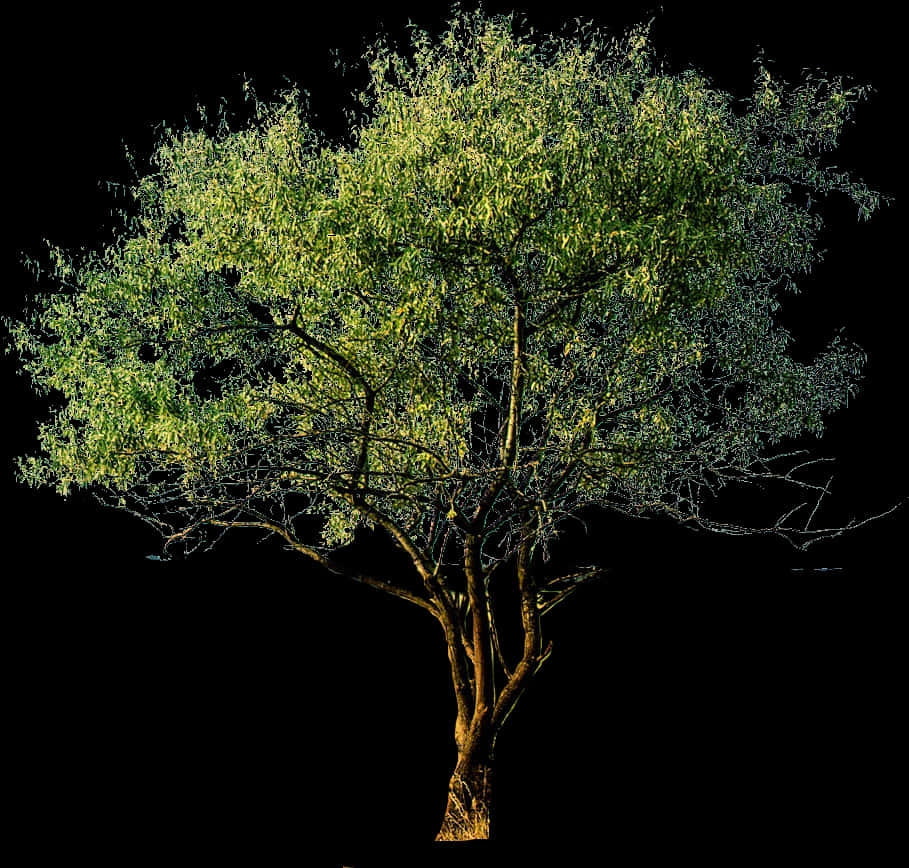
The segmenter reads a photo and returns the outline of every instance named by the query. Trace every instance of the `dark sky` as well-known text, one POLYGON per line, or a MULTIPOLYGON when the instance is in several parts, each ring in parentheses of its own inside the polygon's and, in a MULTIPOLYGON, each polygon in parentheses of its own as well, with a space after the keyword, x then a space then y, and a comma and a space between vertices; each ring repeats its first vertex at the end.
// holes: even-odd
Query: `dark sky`
MULTIPOLYGON (((5 606, 10 629, 15 758, 31 771, 17 780, 23 828, 36 828, 38 851, 61 844, 46 829, 64 828, 76 847, 110 847, 109 825, 133 840, 172 840, 181 829, 227 853, 263 833, 305 855, 312 835, 355 855, 380 838, 433 836, 452 756, 446 660, 436 625, 421 612, 327 578, 278 545, 239 535, 183 563, 151 563, 157 537, 136 519, 101 509, 84 495, 63 499, 14 485, 12 457, 33 452, 39 408, 9 356, 0 360, 9 407, 0 479, 7 490, 5 606), (318 793, 317 817, 305 800, 318 793)), ((894 740, 890 690, 904 510, 800 558, 777 540, 700 539, 659 522, 599 521, 589 539, 573 536, 564 551, 619 565, 615 577, 552 622, 557 651, 502 739, 503 841, 545 826, 551 839, 638 839, 655 848, 682 804, 692 848, 720 827, 744 840, 780 834, 799 814, 821 840, 834 843, 859 823, 887 825, 888 804, 869 792, 894 740), (844 567, 831 573, 790 573, 792 567, 844 567), (597 792, 578 795, 588 779, 597 792)), ((366 14, 346 5, 319 14, 260 3, 214 17, 177 4, 126 16, 35 12, 7 37, 22 50, 5 62, 8 233, 2 313, 16 316, 35 283, 19 255, 42 256, 44 237, 68 249, 96 247, 109 238, 118 204, 102 182, 128 181, 123 142, 141 159, 152 151, 159 123, 180 129, 203 104, 213 117, 222 97, 239 113, 243 73, 265 100, 290 81, 309 91, 313 113, 330 136, 342 137, 350 92, 366 84, 357 57, 383 26, 405 48, 408 18, 438 35, 449 10, 443 3, 385 4, 366 14), (334 66, 333 47, 349 62, 346 82, 334 66)), ((537 32, 587 17, 615 31, 657 14, 652 33, 658 52, 675 71, 694 65, 721 87, 745 97, 759 46, 777 74, 793 82, 808 67, 878 88, 847 127, 832 162, 897 200, 861 224, 846 197, 831 197, 823 206, 827 254, 781 311, 799 356, 810 358, 840 326, 869 353, 866 382, 859 396, 830 420, 825 438, 803 444, 837 460, 829 522, 836 525, 886 509, 906 494, 903 442, 905 279, 898 269, 905 212, 897 119, 904 114, 895 25, 878 2, 835 13, 827 3, 769 3, 754 7, 686 2, 598 4, 566 1, 528 17, 537 32)), ((354 558, 387 557, 379 542, 366 540, 354 558)))

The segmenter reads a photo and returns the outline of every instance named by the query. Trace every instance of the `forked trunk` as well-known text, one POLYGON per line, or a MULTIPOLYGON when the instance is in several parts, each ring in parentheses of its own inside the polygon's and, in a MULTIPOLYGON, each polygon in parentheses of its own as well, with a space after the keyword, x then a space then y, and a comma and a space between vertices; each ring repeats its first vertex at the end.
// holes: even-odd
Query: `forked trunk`
POLYGON ((489 838, 492 803, 492 761, 488 758, 480 759, 460 755, 455 770, 449 783, 449 791, 444 820, 435 841, 463 841, 489 838))

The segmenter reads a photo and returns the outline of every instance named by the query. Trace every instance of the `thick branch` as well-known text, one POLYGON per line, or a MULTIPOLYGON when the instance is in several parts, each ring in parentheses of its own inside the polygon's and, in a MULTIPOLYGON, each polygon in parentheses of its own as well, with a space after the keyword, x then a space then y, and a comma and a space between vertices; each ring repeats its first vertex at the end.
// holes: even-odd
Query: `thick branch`
POLYGON ((432 566, 428 557, 422 550, 398 524, 375 507, 369 504, 360 495, 352 494, 347 496, 350 503, 362 514, 375 521, 389 532, 398 544, 412 559, 434 604, 434 611, 443 628, 447 645, 454 689, 458 706, 459 719, 467 719, 473 695, 462 652, 466 648, 464 630, 452 598, 439 578, 440 565, 432 566))
POLYGON ((534 534, 531 521, 527 521, 524 526, 524 533, 519 550, 517 565, 519 587, 521 599, 521 616, 524 638, 522 657, 495 704, 491 722, 493 732, 499 729, 515 705, 530 679, 536 672, 551 652, 551 642, 545 652, 541 652, 542 640, 540 617, 537 602, 537 590, 530 563, 534 534))
POLYGON ((471 521, 472 529, 477 532, 481 527, 485 517, 508 478, 515 461, 524 388, 526 380, 526 301, 523 290, 517 281, 510 267, 505 267, 506 280, 513 292, 515 299, 512 335, 513 353, 509 407, 504 440, 500 452, 500 466, 499 471, 480 499, 471 521))
POLYGON ((498 632, 496 625, 494 608, 492 604, 491 596, 487 594, 487 605, 490 631, 494 650, 498 661, 507 679, 511 677, 513 673, 506 660, 499 641, 498 632))
POLYGON ((472 623, 472 641, 474 654, 475 700, 473 723, 477 727, 492 705, 492 665, 487 601, 483 570, 480 557, 481 538, 469 532, 465 541, 465 566, 468 594, 472 623))

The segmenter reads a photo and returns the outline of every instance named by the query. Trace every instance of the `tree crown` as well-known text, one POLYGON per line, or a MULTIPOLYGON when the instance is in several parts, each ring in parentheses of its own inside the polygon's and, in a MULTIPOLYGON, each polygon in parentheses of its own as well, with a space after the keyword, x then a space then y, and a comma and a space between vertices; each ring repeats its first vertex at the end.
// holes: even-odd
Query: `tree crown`
POLYGON ((545 544, 565 517, 592 503, 636 512, 652 508, 711 527, 698 511, 703 491, 769 472, 764 448, 807 431, 820 435, 824 416, 854 395, 865 355, 838 335, 811 365, 797 363, 785 353, 790 336, 773 323, 776 287, 790 288, 817 256, 813 243, 822 221, 796 194, 845 192, 866 220, 879 204, 880 195, 819 162, 868 88, 811 78, 789 90, 759 65, 753 95, 740 106, 693 70, 670 76, 656 65, 645 24, 614 40, 522 40, 507 17, 460 16, 437 43, 416 31, 412 63, 382 47, 371 50, 370 87, 359 98, 367 114, 351 148, 331 147, 307 123, 296 88, 268 107, 256 101, 256 123, 244 130, 166 132, 149 172, 131 190, 139 213, 115 242, 80 265, 55 247, 51 256, 64 290, 38 297, 27 321, 6 323, 39 393, 59 392, 66 401, 40 429, 42 454, 19 460, 20 479, 31 485, 94 487, 127 508, 134 504, 173 540, 211 523, 268 523, 292 536, 294 515, 327 516, 317 552, 349 543, 358 524, 380 523, 432 565, 448 541, 483 523, 484 533, 501 535, 500 555, 513 552, 532 515, 537 542, 545 544))

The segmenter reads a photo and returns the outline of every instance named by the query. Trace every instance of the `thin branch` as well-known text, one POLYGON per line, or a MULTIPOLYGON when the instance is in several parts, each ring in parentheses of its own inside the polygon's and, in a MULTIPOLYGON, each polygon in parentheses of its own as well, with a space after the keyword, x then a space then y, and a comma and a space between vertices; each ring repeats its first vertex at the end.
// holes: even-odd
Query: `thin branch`
POLYGON ((377 589, 410 602, 426 610, 438 619, 439 613, 435 605, 431 602, 409 591, 361 572, 347 568, 326 557, 314 549, 299 542, 293 534, 286 528, 269 521, 228 521, 212 518, 204 523, 230 528, 241 527, 255 527, 268 530, 283 537, 291 547, 307 556, 331 572, 377 589))
POLYGON ((824 496, 829 493, 829 486, 834 477, 832 474, 824 488, 805 524, 804 531, 807 531, 812 520, 813 520, 816 513, 824 496))
POLYGON ((504 672, 506 679, 510 679, 513 675, 513 671, 508 665, 501 649, 494 613, 492 602, 492 595, 487 594, 487 601, 488 615, 493 644, 497 659, 504 672))
POLYGON ((541 616, 546 614, 559 604, 577 591, 581 586, 607 574, 610 569, 597 566, 588 566, 579 571, 549 579, 539 591, 540 598, 537 603, 541 616), (544 602, 541 598, 545 594, 553 594, 553 598, 544 602))

